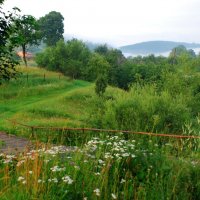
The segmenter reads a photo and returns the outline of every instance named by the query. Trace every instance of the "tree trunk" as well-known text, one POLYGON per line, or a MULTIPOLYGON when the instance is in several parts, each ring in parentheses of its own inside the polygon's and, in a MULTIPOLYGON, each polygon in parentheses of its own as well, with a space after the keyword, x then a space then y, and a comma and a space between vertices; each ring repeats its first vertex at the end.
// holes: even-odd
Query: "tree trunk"
POLYGON ((27 66, 26 53, 26 45, 23 44, 22 47, 23 54, 23 58, 26 68, 27 66))

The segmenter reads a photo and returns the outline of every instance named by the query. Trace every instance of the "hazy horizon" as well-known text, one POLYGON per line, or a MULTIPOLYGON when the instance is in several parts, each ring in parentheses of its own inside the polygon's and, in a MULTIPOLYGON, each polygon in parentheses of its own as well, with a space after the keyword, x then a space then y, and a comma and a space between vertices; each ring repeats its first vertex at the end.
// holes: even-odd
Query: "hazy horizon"
POLYGON ((30 14, 37 18, 43 16, 51 11, 58 11, 64 16, 65 34, 85 40, 97 43, 107 43, 116 47, 147 41, 151 41, 160 40, 181 42, 200 43, 200 27, 198 26, 200 19, 199 11, 200 1, 196 0, 139 0, 91 0, 59 0, 55 1, 41 0, 43 1, 35 0, 26 1, 22 0, 5 0, 3 8, 10 11, 12 7, 18 7, 22 10, 22 14, 30 14))

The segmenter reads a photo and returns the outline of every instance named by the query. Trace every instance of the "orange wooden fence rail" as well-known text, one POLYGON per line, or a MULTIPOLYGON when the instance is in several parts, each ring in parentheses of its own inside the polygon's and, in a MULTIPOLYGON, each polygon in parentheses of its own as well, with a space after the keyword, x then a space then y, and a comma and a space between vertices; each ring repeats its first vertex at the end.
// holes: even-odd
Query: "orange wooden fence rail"
POLYGON ((123 133, 132 134, 145 135, 161 137, 165 137, 181 139, 185 139, 189 138, 194 139, 200 139, 200 136, 181 135, 169 134, 150 133, 148 132, 139 132, 123 130, 109 130, 105 129, 87 128, 76 128, 58 127, 52 127, 34 126, 28 125, 14 121, 8 120, 9 121, 14 124, 17 125, 18 125, 32 129, 32 132, 35 129, 53 130, 58 130, 62 131, 66 130, 73 131, 84 131, 82 132, 89 131, 100 132, 117 133, 121 132, 123 133))

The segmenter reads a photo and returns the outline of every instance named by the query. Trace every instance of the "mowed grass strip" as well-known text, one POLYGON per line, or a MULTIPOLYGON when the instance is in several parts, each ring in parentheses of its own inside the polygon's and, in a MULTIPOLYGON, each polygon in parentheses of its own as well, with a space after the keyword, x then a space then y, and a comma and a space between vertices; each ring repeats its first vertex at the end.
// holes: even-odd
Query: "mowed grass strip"
POLYGON ((0 130, 12 131, 12 125, 6 119, 14 120, 27 123, 32 125, 67 126, 68 124, 76 126, 80 126, 83 120, 83 116, 87 114, 84 102, 84 96, 77 94, 81 94, 92 95, 89 93, 93 92, 93 85, 88 82, 77 80, 72 80, 66 77, 59 73, 49 71, 35 67, 19 67, 18 70, 23 74, 20 74, 17 80, 13 80, 0 86, 0 130), (78 95, 79 96, 76 100, 70 95, 74 96, 78 95))

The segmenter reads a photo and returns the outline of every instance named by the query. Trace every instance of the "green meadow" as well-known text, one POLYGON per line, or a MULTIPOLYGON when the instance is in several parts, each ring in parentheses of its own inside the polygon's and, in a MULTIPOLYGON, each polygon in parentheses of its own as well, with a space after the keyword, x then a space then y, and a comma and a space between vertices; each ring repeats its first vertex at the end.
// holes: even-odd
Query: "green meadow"
MULTIPOLYGON (((184 21, 185 8, 193 9, 190 4, 168 6, 170 13, 167 17, 167 7, 155 2, 148 3, 158 10, 162 7, 165 12, 150 23, 143 17, 145 1, 141 6, 134 2, 134 7, 138 12, 131 8, 130 19, 132 26, 123 19, 124 15, 117 8, 117 2, 113 9, 111 4, 105 5, 101 2, 84 2, 79 10, 67 1, 66 5, 75 15, 69 16, 64 4, 59 8, 59 1, 55 2, 56 6, 49 5, 54 2, 49 1, 47 6, 28 1, 27 12, 15 7, 21 3, 8 3, 4 0, 0 0, 0 179, 0 200, 200 200, 200 53, 196 53, 199 44, 162 41, 145 42, 135 44, 138 48, 136 58, 133 53, 126 57, 133 49, 131 45, 115 48, 107 44, 98 44, 74 38, 70 39, 71 35, 100 41, 102 33, 107 42, 125 43, 129 40, 137 41, 139 35, 144 39, 150 37, 156 39, 155 31, 151 28, 147 30, 145 23, 152 25, 159 24, 157 20, 172 22, 184 21), (34 6, 42 8, 38 19, 28 13, 29 7, 32 13, 34 6), (167 56, 149 54, 143 57, 140 52, 161 54, 163 49, 171 50, 167 56), (45 7, 66 11, 63 16, 59 11, 45 11, 45 7), (80 32, 73 32, 73 27, 78 31, 79 24, 80 32), (113 26, 117 19, 117 29, 113 26), (85 22, 93 25, 85 26, 85 22), (115 34, 105 35, 114 31, 115 34), (175 20, 169 20, 172 15, 175 20), (134 28, 139 27, 139 32, 134 28)), ((179 26, 172 38, 185 38, 178 31, 183 30, 179 26)), ((125 11, 130 6, 124 1, 118 8, 125 11)), ((187 35, 186 39, 191 40, 192 35, 187 35)), ((27 8, 24 1, 22 8, 27 8)), ((147 8, 152 14, 153 9, 147 8)))
POLYGON ((92 89, 92 84, 84 81, 72 80, 58 73, 52 72, 34 67, 29 68, 21 67, 20 66, 19 70, 23 74, 20 74, 17 80, 12 80, 9 84, 5 84, 1 86, 0 95, 0 124, 1 130, 11 131, 10 121, 9 123, 7 120, 16 120, 16 121, 34 125, 49 125, 49 124, 57 126, 69 125, 74 126, 80 126, 83 120, 85 112, 84 109, 84 105, 81 105, 78 97, 76 102, 71 99, 70 101, 70 96, 72 96, 74 92, 78 94, 81 93, 87 92, 92 89), (26 78, 28 73, 28 79, 26 78), (43 78, 45 73, 45 79, 43 78))
MULTIPOLYGON (((173 98, 169 92, 161 92, 158 96, 155 86, 147 86, 141 87, 136 85, 128 92, 112 87, 108 87, 103 97, 98 97, 94 91, 94 84, 84 81, 71 79, 59 73, 49 71, 35 67, 19 67, 20 74, 18 78, 0 86, 0 130, 28 138, 34 143, 35 149, 27 151, 23 154, 17 155, 0 154, 0 199, 4 200, 39 199, 78 199, 109 199, 158 199, 192 199, 197 199, 200 195, 200 184, 199 139, 177 139, 138 135, 128 135, 122 132, 116 133, 104 133, 67 131, 35 130, 35 136, 31 138, 31 131, 24 127, 11 123, 10 120, 33 126, 56 127, 90 127, 127 130, 161 132, 169 133, 173 129, 175 134, 179 134, 181 121, 190 114, 183 106, 187 104, 183 99, 173 98), (172 127, 162 126, 168 123, 167 115, 178 122, 172 127), (160 111, 157 106, 161 104, 164 105, 160 111), (178 116, 177 111, 182 112, 183 116, 178 116)), ((182 134, 198 135, 197 129, 198 119, 190 126, 186 124, 182 134)))

